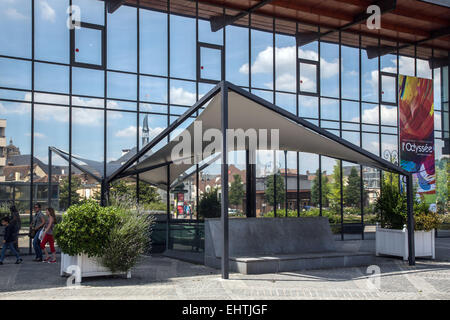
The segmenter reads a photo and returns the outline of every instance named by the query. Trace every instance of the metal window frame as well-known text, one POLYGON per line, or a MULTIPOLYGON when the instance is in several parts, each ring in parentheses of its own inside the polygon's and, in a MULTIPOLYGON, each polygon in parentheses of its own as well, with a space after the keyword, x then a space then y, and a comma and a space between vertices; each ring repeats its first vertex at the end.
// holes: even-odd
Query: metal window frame
POLYGON ((106 20, 105 21, 105 25, 99 25, 90 23, 80 22, 76 22, 80 24, 80 29, 84 28, 89 29, 97 30, 101 32, 101 60, 102 60, 101 64, 97 64, 81 62, 77 62, 75 52, 76 36, 76 32, 77 28, 72 28, 70 31, 70 63, 72 66, 81 67, 100 70, 105 70, 106 68, 106 20))
POLYGON ((297 80, 298 86, 298 94, 299 94, 318 97, 320 94, 320 62, 318 61, 305 59, 303 58, 297 58, 297 62, 298 76, 297 80), (316 91, 314 92, 301 90, 301 83, 300 85, 301 77, 301 64, 314 65, 316 69, 316 91))
POLYGON ((224 61, 225 59, 224 53, 225 47, 224 45, 220 45, 207 43, 205 42, 197 41, 197 82, 200 82, 212 84, 216 84, 220 82, 220 81, 224 79, 225 65, 224 61), (202 66, 201 61, 202 61, 201 56, 201 50, 202 48, 214 50, 218 50, 220 53, 220 76, 218 80, 205 78, 202 78, 202 74, 201 70, 202 66))
MULTIPOLYGON (((380 94, 379 93, 380 100, 379 104, 381 105, 383 104, 384 105, 397 106, 398 96, 398 75, 396 74, 383 71, 380 71, 380 82, 379 86, 380 94), (384 91, 383 88, 383 77, 386 77, 393 78, 395 82, 395 89, 394 87, 395 95, 395 100, 394 102, 390 101, 384 101, 383 98, 384 91)), ((380 110, 380 119, 379 121, 381 126, 381 108, 380 110)))

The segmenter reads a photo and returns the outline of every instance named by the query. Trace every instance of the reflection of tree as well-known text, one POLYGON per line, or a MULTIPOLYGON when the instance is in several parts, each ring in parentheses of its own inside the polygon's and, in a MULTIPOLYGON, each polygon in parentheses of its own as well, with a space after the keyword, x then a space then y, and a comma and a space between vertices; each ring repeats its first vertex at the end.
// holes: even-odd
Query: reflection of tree
POLYGON ((361 199, 360 194, 361 190, 360 177, 358 173, 358 170, 354 167, 352 167, 349 175, 347 179, 347 183, 345 187, 344 188, 344 203, 346 206, 355 207, 359 207, 360 205, 361 199))
POLYGON ((437 212, 441 214, 448 212, 448 204, 450 199, 449 196, 450 195, 448 191, 449 189, 450 179, 449 181, 448 177, 450 170, 450 161, 447 159, 442 159, 436 162, 436 168, 435 166, 436 174, 436 198, 437 212))
POLYGON ((244 186, 241 179, 240 175, 236 174, 233 176, 234 180, 231 184, 229 194, 229 200, 230 204, 237 206, 241 204, 244 196, 244 186))
MULTIPOLYGON (((60 187, 59 201, 59 205, 61 210, 66 210, 69 206, 69 177, 65 177, 61 182, 60 187)), ((71 183, 71 190, 70 192, 71 204, 76 204, 80 203, 81 199, 80 195, 76 192, 76 191, 80 189, 82 185, 80 177, 72 176, 71 183)))
POLYGON ((275 187, 273 186, 276 185, 276 200, 277 204, 284 203, 285 192, 285 188, 282 176, 278 173, 277 174, 269 176, 267 179, 266 184, 265 196, 266 200, 269 204, 273 206, 275 204, 274 193, 275 187), (273 178, 276 177, 275 179, 273 178), (275 180, 275 184, 274 183, 275 180))
POLYGON ((329 201, 329 205, 332 209, 332 210, 336 212, 340 212, 341 202, 341 178, 340 161, 337 160, 336 163, 333 168, 333 172, 332 174, 333 180, 330 185, 329 201))
MULTIPOLYGON (((317 206, 319 205, 320 193, 320 186, 319 182, 320 174, 318 169, 314 178, 312 182, 311 195, 311 201, 312 205, 317 206)), ((329 205, 329 200, 328 196, 330 192, 330 186, 329 179, 326 175, 322 174, 322 182, 321 180, 322 188, 322 206, 324 207, 328 207, 329 205)))
MULTIPOLYGON (((136 183, 130 183, 125 180, 119 180, 112 183, 110 187, 111 200, 115 199, 119 199, 125 197, 133 199, 137 199, 136 192, 136 183)), ((160 203, 161 201, 159 194, 157 193, 156 188, 146 183, 142 182, 139 185, 139 203, 143 205, 148 204, 156 203, 160 203)))

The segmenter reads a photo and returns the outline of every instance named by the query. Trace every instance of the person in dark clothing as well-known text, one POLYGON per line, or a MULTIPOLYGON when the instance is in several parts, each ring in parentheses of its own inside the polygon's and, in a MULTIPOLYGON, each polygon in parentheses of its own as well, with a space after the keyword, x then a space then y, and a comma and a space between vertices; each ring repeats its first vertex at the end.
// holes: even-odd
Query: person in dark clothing
POLYGON ((14 245, 14 237, 15 229, 14 227, 10 225, 10 219, 8 217, 1 219, 1 225, 6 226, 2 250, 0 256, 0 265, 2 265, 5 257, 6 250, 9 248, 13 254, 15 254, 17 259, 15 263, 15 264, 19 264, 23 261, 17 251, 15 250, 14 245))
POLYGON ((14 246, 17 252, 19 252, 18 239, 21 228, 21 220, 20 215, 18 211, 14 205, 13 205, 10 207, 11 219, 10 225, 14 225, 16 231, 15 234, 14 246))

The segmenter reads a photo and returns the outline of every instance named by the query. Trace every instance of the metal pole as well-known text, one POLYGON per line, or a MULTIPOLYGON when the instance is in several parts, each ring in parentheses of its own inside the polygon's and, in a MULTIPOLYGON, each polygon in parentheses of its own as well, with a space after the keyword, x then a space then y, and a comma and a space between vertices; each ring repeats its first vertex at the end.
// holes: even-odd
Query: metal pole
POLYGON ((51 207, 51 186, 52 168, 52 152, 49 146, 48 155, 48 184, 47 199, 48 203, 47 206, 50 207, 51 207))
POLYGON ((170 249, 169 248, 170 230, 170 183, 170 164, 168 164, 167 167, 167 184, 166 203, 166 250, 170 249))
POLYGON ((287 196, 288 196, 287 173, 287 150, 284 150, 285 162, 285 216, 288 217, 288 200, 287 196))
POLYGON ((409 265, 415 265, 415 256, 414 233, 414 227, 413 204, 413 178, 412 174, 406 175, 407 183, 407 218, 408 240, 408 259, 409 265))
POLYGON ((222 190, 221 197, 221 219, 223 231, 223 242, 221 266, 223 279, 229 279, 229 236, 228 213, 228 174, 227 151, 227 141, 226 132, 228 128, 228 88, 226 84, 222 82, 221 94, 222 98, 221 113, 222 139, 222 159, 221 186, 222 190))

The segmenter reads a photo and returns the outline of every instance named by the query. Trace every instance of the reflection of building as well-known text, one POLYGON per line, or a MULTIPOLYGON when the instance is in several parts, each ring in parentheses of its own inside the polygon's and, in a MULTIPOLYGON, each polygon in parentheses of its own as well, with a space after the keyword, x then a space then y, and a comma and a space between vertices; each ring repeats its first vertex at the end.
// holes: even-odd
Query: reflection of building
POLYGON ((5 166, 6 162, 6 154, 7 156, 6 149, 6 138, 5 136, 7 121, 6 119, 0 119, 0 178, 0 182, 5 180, 1 177, 2 175, 3 177, 3 167, 5 166))
POLYGON ((371 204, 375 201, 378 196, 380 189, 380 173, 377 169, 370 167, 363 167, 363 179, 364 189, 367 193, 368 201, 371 204))
POLYGON ((142 146, 144 146, 149 143, 149 137, 150 139, 149 132, 150 132, 148 124, 148 115, 145 115, 144 120, 143 118, 142 136, 142 146))

